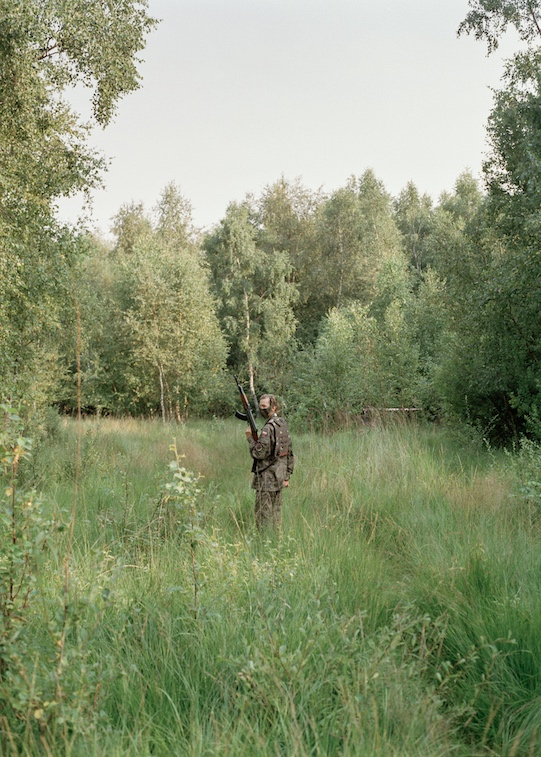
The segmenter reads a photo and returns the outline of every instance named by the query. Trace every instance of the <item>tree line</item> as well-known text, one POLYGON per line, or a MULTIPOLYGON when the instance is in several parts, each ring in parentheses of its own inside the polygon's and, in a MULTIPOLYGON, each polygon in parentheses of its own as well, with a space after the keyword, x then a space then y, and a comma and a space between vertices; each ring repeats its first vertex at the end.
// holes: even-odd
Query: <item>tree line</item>
POLYGON ((541 61, 536 3, 473 0, 460 30, 485 40, 492 51, 508 25, 515 26, 526 47, 509 61, 487 125, 490 152, 484 167, 484 185, 465 172, 436 203, 411 183, 393 198, 371 169, 331 193, 310 190, 298 180, 279 179, 260 193, 230 204, 223 218, 207 233, 195 229, 189 201, 171 184, 165 187, 153 210, 133 203, 121 207, 113 221, 113 244, 57 224, 55 199, 99 181, 100 161, 87 146, 83 129, 58 93, 77 76, 94 85, 95 119, 106 124, 120 95, 137 86, 136 55, 153 23, 141 3, 119 3, 118 18, 103 15, 112 32, 99 41, 83 35, 82 50, 69 42, 70 23, 84 30, 86 20, 60 17, 67 5, 48 4, 54 17, 31 16, 32 1, 6 4, 8 22, 0 28, 0 92, 0 145, 5 178, 0 185, 0 286, 0 379, 4 398, 25 403, 29 414, 51 403, 69 412, 81 405, 89 412, 154 415, 168 419, 228 413, 236 397, 229 377, 237 372, 254 393, 268 389, 283 397, 292 416, 307 424, 335 425, 360 416, 367 407, 415 407, 430 418, 453 417, 476 425, 492 440, 507 441, 523 434, 541 438, 539 391, 541 275, 539 243, 541 184, 541 61), (101 55, 118 64, 101 70, 89 50, 98 44, 101 55))

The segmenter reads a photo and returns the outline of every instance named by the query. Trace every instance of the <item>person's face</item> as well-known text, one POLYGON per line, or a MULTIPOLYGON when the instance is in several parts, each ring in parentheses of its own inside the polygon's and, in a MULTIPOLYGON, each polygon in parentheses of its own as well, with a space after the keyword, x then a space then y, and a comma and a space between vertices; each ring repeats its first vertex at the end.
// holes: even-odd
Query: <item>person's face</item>
POLYGON ((260 413, 264 418, 268 418, 271 414, 272 410, 269 398, 263 398, 259 404, 260 413))

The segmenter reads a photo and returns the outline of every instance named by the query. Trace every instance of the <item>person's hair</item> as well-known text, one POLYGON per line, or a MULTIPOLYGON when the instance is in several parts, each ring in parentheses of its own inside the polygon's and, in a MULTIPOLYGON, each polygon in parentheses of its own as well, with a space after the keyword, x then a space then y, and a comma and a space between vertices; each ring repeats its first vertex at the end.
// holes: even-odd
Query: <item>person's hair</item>
POLYGON ((274 407, 276 412, 278 409, 278 403, 276 398, 275 395, 269 394, 263 394, 260 398, 260 402, 265 399, 269 399, 269 405, 270 407, 274 407))

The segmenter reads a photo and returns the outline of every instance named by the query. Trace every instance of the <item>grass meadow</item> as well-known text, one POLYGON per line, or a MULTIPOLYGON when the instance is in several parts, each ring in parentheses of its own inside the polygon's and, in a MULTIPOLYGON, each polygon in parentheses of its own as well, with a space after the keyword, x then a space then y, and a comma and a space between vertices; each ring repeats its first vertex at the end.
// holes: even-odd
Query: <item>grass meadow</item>
MULTIPOLYGON (((73 542, 69 556, 69 612, 60 691, 73 716, 55 717, 56 701, 44 699, 48 682, 37 661, 47 642, 47 605, 36 598, 25 633, 35 660, 34 699, 14 717, 0 716, 3 755, 63 754, 107 757, 164 755, 404 756, 541 755, 541 557, 537 481, 541 479, 537 450, 511 456, 487 449, 478 439, 436 427, 399 424, 324 434, 295 432, 296 470, 284 498, 282 530, 255 532, 250 467, 243 423, 217 420, 176 425, 130 420, 62 421, 36 449, 23 474, 42 494, 45 506, 60 508, 66 521, 75 512, 73 542)), ((42 565, 36 597, 61 586, 69 527, 42 565)))

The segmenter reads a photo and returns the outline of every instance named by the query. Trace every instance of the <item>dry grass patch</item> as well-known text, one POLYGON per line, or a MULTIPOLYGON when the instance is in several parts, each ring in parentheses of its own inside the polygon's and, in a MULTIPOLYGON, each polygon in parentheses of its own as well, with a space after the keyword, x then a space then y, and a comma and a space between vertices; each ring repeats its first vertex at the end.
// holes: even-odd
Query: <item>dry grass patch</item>
POLYGON ((469 480, 457 474, 447 476, 442 489, 442 493, 450 504, 452 508, 469 514, 474 513, 485 513, 493 515, 505 514, 512 504, 512 488, 510 482, 503 477, 501 473, 496 471, 476 474, 469 480))

